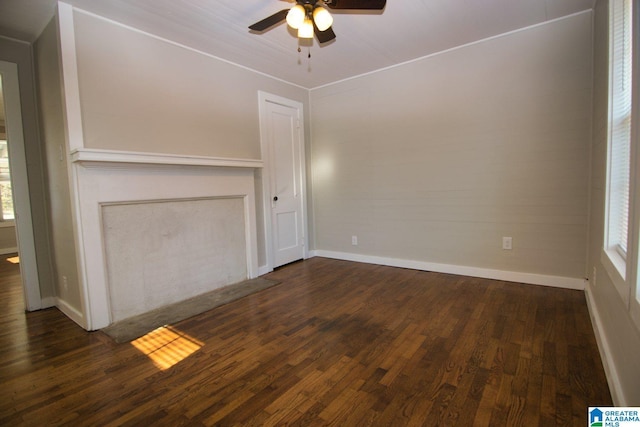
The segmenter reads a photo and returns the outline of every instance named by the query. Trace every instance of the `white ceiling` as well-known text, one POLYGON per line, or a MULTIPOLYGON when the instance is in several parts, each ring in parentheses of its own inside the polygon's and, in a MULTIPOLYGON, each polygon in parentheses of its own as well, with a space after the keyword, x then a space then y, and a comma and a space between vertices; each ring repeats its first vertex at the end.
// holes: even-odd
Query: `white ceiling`
MULTIPOLYGON (((302 53, 297 53, 298 41, 284 23, 260 35, 251 33, 247 26, 293 4, 284 0, 68 0, 67 3, 125 24, 301 86, 311 88, 400 63, 475 41, 564 16, 591 9, 595 0, 388 0, 384 12, 346 13, 333 11, 336 40, 320 47, 315 40, 310 50, 311 58, 307 59, 308 49, 304 47, 302 53)), ((0 0, 0 34, 30 42, 34 41, 54 14, 56 0, 0 0)))

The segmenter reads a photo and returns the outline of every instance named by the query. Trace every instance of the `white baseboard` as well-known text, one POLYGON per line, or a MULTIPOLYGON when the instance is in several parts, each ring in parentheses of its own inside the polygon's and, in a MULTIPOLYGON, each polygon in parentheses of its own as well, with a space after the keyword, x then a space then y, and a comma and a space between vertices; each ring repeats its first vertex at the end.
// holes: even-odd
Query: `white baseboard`
POLYGON ((59 298, 55 298, 55 306, 61 311, 68 317, 75 322, 84 329, 87 329, 85 322, 84 314, 82 313, 70 305, 65 301, 59 298))
POLYGON ((427 262, 374 256, 340 252, 321 250, 310 251, 310 255, 352 261, 412 269, 467 276, 491 279, 513 282, 581 290, 585 289, 586 280, 581 278, 575 278, 498 270, 427 262))
POLYGON ((624 396, 619 375, 616 369, 615 364, 611 362, 611 349, 607 337, 603 334, 602 321, 594 299, 588 285, 585 291, 587 304, 600 355, 613 401, 615 406, 619 406, 626 407, 628 402, 624 396))
POLYGON ((57 303, 57 298, 55 297, 46 297, 41 299, 41 309, 52 308, 50 307, 55 307, 57 303))
POLYGON ((11 247, 9 248, 1 248, 0 251, 0 255, 5 255, 9 254, 18 253, 18 248, 16 247, 11 247))
POLYGON ((258 276, 261 276, 268 273, 274 271, 266 265, 264 265, 258 267, 258 276))

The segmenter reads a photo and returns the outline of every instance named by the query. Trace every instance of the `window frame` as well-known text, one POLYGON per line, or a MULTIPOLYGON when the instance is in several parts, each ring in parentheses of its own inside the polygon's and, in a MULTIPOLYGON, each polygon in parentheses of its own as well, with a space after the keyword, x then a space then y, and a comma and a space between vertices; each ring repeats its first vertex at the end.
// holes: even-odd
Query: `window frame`
POLYGON ((635 32, 637 10, 630 0, 609 0, 609 83, 607 145, 607 156, 605 224, 604 246, 602 251, 601 262, 622 299, 626 307, 629 307, 631 292, 630 280, 637 269, 632 267, 636 264, 637 255, 636 240, 634 236, 637 227, 634 221, 636 209, 634 205, 635 181, 637 167, 633 163, 635 148, 633 143, 634 133, 634 105, 634 85, 637 79, 633 77, 637 72, 637 57, 634 53, 634 45, 631 46, 631 109, 628 114, 631 125, 631 133, 629 139, 629 156, 627 214, 627 221, 626 252, 622 246, 614 230, 620 230, 620 216, 614 211, 620 207, 613 203, 621 201, 612 187, 614 183, 614 174, 613 165, 616 153, 619 149, 614 138, 614 134, 617 129, 614 123, 620 120, 614 116, 618 113, 617 92, 614 88, 619 81, 615 76, 618 72, 621 65, 615 61, 616 29, 614 23, 614 10, 617 2, 629 2, 631 6, 631 32, 630 39, 633 44, 637 44, 633 36, 635 32))
POLYGON ((630 315, 636 327, 640 332, 640 279, 639 275, 640 267, 640 151, 640 5, 632 3, 631 21, 632 25, 632 75, 631 94, 632 98, 631 113, 631 158, 630 203, 630 237, 633 250, 633 256, 630 270, 631 275, 628 306, 630 315))
MULTIPOLYGON (((3 197, 0 191, 0 228, 10 227, 15 225, 15 207, 14 210, 14 216, 10 218, 5 218, 4 214, 4 210, 2 206, 3 197)), ((9 159, 8 154, 7 157, 0 157, 0 160, 6 160, 6 166, 8 173, 9 179, 7 180, 11 185, 11 173, 9 159)), ((0 135, 0 145, 4 145, 4 150, 8 149, 8 141, 0 135)), ((0 178, 0 182, 4 182, 6 181, 1 179, 0 178)), ((13 196, 12 199, 13 202, 13 196)))

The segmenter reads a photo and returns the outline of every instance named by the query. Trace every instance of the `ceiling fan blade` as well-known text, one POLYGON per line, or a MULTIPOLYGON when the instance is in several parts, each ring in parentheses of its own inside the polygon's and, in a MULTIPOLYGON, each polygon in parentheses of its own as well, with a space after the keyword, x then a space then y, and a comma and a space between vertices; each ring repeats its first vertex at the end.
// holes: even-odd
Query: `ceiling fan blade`
POLYGON ((331 27, 324 31, 320 31, 314 23, 314 31, 317 39, 320 44, 325 43, 335 39, 336 37, 335 33, 334 32, 331 27))
POLYGON ((326 6, 332 9, 350 9, 373 10, 383 10, 386 4, 386 0, 330 0, 325 2, 326 6))
POLYGON ((264 31, 275 25, 285 21, 287 15, 290 9, 284 9, 264 19, 249 26, 249 29, 260 32, 264 31))

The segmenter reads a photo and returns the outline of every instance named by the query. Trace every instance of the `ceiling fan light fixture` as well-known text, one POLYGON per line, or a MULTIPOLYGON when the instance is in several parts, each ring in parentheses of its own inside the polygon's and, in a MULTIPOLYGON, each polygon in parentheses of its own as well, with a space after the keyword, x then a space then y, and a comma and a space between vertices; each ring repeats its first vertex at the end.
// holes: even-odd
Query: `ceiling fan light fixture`
POLYGON ((308 18, 305 18, 303 22, 298 29, 298 38, 309 39, 313 38, 314 34, 314 29, 312 20, 308 18))
POLYGON ((298 30, 298 39, 311 39, 315 36, 320 44, 325 44, 337 38, 332 28, 333 18, 324 6, 331 10, 338 9, 350 9, 355 11, 364 10, 376 10, 381 11, 385 8, 387 0, 286 0, 295 1, 295 5, 288 9, 283 9, 249 26, 251 32, 262 33, 285 21, 291 29, 298 30))
POLYGON ((326 31, 333 23, 333 18, 329 12, 324 7, 318 6, 313 10, 313 19, 319 31, 326 31))
POLYGON ((287 24, 294 29, 299 29, 301 25, 302 25, 304 21, 306 16, 306 12, 303 6, 297 4, 288 11, 286 18, 287 24))

